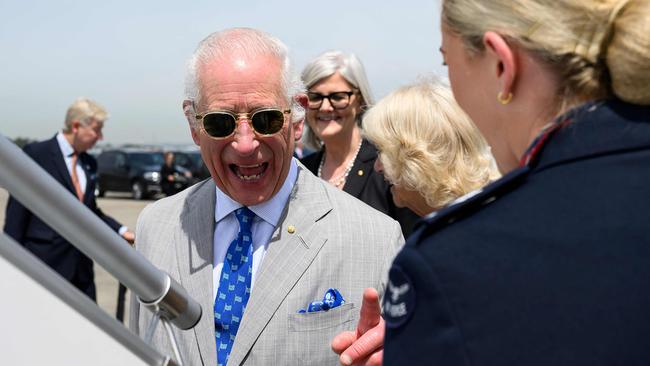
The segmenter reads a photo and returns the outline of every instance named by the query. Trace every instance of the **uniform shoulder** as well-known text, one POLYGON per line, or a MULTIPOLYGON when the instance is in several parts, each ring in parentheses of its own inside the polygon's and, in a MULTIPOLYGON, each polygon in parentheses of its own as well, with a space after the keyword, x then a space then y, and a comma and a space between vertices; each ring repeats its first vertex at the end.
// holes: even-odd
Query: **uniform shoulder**
POLYGON ((437 231, 450 225, 457 221, 468 217, 490 205, 494 201, 503 197, 520 185, 531 170, 527 167, 521 167, 503 176, 499 179, 476 191, 470 193, 458 199, 445 208, 435 212, 424 218, 410 239, 408 243, 418 243, 422 241, 416 238, 426 237, 437 231))

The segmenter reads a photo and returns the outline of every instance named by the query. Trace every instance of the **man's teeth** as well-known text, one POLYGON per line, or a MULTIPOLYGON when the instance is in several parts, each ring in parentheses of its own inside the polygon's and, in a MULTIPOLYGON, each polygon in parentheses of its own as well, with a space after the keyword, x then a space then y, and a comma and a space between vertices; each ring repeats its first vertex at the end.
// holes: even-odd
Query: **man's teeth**
POLYGON ((261 174, 251 175, 244 175, 238 174, 238 176, 240 179, 247 180, 252 180, 259 179, 261 176, 261 174))
POLYGON ((257 173, 247 172, 249 174, 244 174, 243 172, 239 171, 237 171, 237 176, 241 179, 247 181, 256 180, 260 178, 263 172, 258 170, 262 168, 263 164, 253 164, 251 165, 239 165, 240 170, 241 169, 254 169, 259 171, 257 173))

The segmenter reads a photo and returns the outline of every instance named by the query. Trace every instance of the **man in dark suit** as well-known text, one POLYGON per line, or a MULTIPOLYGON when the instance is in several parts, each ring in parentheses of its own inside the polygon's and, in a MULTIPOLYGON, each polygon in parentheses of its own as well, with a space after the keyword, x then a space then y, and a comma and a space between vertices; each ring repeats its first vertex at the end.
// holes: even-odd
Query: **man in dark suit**
MULTIPOLYGON (((102 138, 102 130, 104 122, 108 117, 105 109, 91 100, 79 97, 68 109, 63 130, 50 139, 25 146, 24 151, 30 157, 96 214, 108 225, 129 242, 134 242, 134 234, 115 220, 102 212, 97 206, 94 192, 97 166, 96 160, 85 152, 94 146, 97 141, 102 138)), ((6 208, 5 232, 95 301, 96 297, 92 260, 85 255, 11 196, 6 208)))

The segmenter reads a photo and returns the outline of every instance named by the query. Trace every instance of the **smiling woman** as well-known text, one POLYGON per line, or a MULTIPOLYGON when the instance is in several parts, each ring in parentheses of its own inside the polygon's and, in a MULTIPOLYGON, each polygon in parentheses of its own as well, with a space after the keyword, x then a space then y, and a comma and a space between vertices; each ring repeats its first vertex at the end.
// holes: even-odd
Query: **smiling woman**
POLYGON ((380 174, 374 173, 373 166, 378 154, 375 147, 362 137, 361 118, 364 112, 373 101, 365 71, 359 59, 353 54, 348 54, 338 51, 330 51, 322 54, 307 64, 302 73, 302 78, 308 90, 308 106, 306 117, 308 127, 306 131, 308 147, 321 150, 302 159, 303 164, 315 174, 333 185, 397 220, 400 224, 405 238, 410 232, 418 217, 410 209, 395 207, 389 185, 380 174))

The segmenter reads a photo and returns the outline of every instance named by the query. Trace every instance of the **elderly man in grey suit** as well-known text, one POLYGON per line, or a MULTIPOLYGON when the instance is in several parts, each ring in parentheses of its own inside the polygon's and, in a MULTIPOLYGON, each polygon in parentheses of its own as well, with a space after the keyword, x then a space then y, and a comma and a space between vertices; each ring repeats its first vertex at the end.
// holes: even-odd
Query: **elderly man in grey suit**
MULTIPOLYGON (((230 29, 210 35, 200 43, 189 63, 184 108, 192 136, 212 177, 175 195, 156 202, 143 210, 137 225, 137 248, 151 261, 177 279, 202 306, 203 316, 195 329, 177 333, 182 358, 191 365, 330 365, 338 363, 338 357, 330 348, 330 341, 337 333, 356 329, 364 288, 374 287, 382 294, 390 261, 403 242, 400 226, 393 220, 316 177, 292 157, 294 142, 302 136, 305 97, 300 81, 291 71, 286 48, 280 41, 265 33, 251 29, 230 29)), ((142 312, 139 303, 133 302, 130 326, 141 334, 151 318, 149 312, 142 312)), ((168 353, 172 346, 159 328, 153 339, 154 347, 168 353)), ((331 120, 334 129, 339 121, 331 120)))

